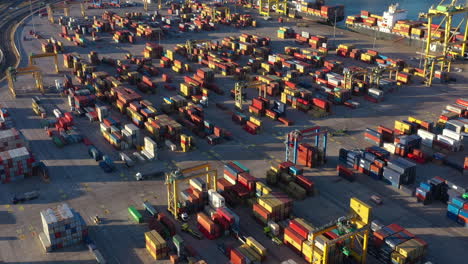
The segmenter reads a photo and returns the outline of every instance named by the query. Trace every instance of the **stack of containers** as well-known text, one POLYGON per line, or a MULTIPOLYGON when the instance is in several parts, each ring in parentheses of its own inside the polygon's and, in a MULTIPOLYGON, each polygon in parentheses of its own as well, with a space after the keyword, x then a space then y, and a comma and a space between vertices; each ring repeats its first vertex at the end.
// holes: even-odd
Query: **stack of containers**
POLYGON ((13 122, 9 114, 9 110, 1 105, 0 105, 0 128, 3 129, 13 127, 13 122))
POLYGON ((364 137, 366 140, 371 142, 375 144, 375 145, 382 146, 383 142, 383 139, 382 134, 372 129, 368 128, 366 128, 364 135, 364 137))
POLYGON ((415 150, 415 149, 419 149, 422 141, 422 139, 419 135, 415 134, 411 135, 404 135, 396 136, 394 140, 395 144, 395 150, 394 154, 399 155, 404 157, 415 150))
POLYGON ((305 166, 311 168, 313 168, 317 166, 317 160, 319 155, 319 151, 317 148, 306 143, 300 143, 298 146, 298 153, 297 164, 305 166))
POLYGON ((294 37, 295 32, 294 31, 292 28, 288 27, 280 27, 277 32, 277 37, 281 39, 291 38, 294 37))
POLYGON ((25 176, 30 176, 32 173, 32 169, 35 162, 34 158, 26 147, 17 148, 1 152, 0 153, 0 181, 3 183, 10 183, 8 182, 24 179, 25 176))
POLYGON ((156 153, 157 145, 152 139, 148 137, 144 137, 144 149, 142 150, 142 154, 146 157, 151 160, 153 159, 157 159, 156 153))
POLYGON ((451 198, 448 204, 447 209, 447 217, 452 220, 464 226, 466 226, 468 222, 468 199, 466 199, 461 196, 456 196, 451 198))
POLYGON ((28 145, 21 133, 15 128, 14 128, 9 129, 0 131, 0 151, 5 151, 17 148, 24 147, 28 147, 28 145))
POLYGON ((394 187, 399 188, 402 183, 406 185, 414 183, 416 176, 416 164, 413 163, 403 158, 397 158, 387 162, 387 166, 383 170, 383 180, 394 187))
POLYGON ((228 162, 224 167, 224 177, 229 183, 233 184, 232 190, 236 196, 242 199, 246 199, 252 196, 255 191, 255 183, 256 179, 249 174, 249 169, 248 169, 240 163, 236 161, 232 162, 228 162))
POLYGON ((409 232, 398 224, 393 224, 386 226, 384 226, 374 221, 371 226, 373 233, 371 240, 373 247, 376 251, 375 253, 388 263, 418 263, 425 257, 428 245, 425 241, 409 232))
POLYGON ((309 235, 314 229, 313 225, 312 225, 305 220, 301 218, 296 218, 289 221, 289 225, 284 230, 284 238, 283 240, 285 244, 291 247, 296 251, 303 254, 304 256, 308 256, 309 252, 307 245, 304 246, 304 243, 306 243, 309 235))
POLYGON ((416 188, 416 196, 419 202, 421 202, 424 204, 428 204, 434 200, 438 200, 446 203, 455 196, 449 193, 450 188, 454 189, 459 187, 452 184, 451 183, 451 187, 446 180, 438 176, 432 178, 425 182, 420 182, 420 186, 416 188))
POLYGON ((218 238, 221 234, 219 225, 213 222, 210 217, 205 214, 201 212, 197 214, 197 221, 199 230, 204 234, 204 236, 211 240, 218 238))
POLYGON ((157 231, 153 230, 150 231, 145 233, 146 248, 147 250, 153 258, 155 260, 160 260, 166 258, 168 255, 169 248, 168 250, 167 242, 164 239, 157 231))
POLYGON ((286 219, 290 215, 292 208, 292 200, 285 195, 278 193, 271 193, 258 198, 256 203, 253 204, 253 211, 254 215, 262 224, 266 224, 269 220, 276 221, 280 221, 286 219))
POLYGON ((77 244, 83 241, 83 240, 88 234, 88 230, 84 221, 80 215, 68 206, 69 205, 65 203, 53 208, 46 209, 40 212, 43 228, 43 232, 39 233, 39 238, 44 249, 48 252, 57 249, 63 248, 77 244))

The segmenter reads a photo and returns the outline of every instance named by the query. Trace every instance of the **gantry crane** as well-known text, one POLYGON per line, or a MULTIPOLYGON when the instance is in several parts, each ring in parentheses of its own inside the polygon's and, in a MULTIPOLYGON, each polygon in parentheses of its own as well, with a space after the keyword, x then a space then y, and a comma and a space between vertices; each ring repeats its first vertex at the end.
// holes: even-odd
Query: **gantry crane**
POLYGON ((38 67, 34 66, 28 66, 30 67, 22 68, 17 68, 9 67, 6 73, 7 73, 8 86, 10 91, 14 98, 15 97, 17 96, 15 88, 14 83, 16 80, 17 76, 30 74, 34 77, 36 86, 37 89, 43 94, 45 93, 43 85, 42 74, 41 70, 38 67))
POLYGON ((212 168, 212 166, 208 163, 204 163, 199 165, 180 170, 180 168, 172 172, 166 174, 166 178, 165 183, 167 186, 167 191, 168 211, 174 215, 175 219, 179 219, 182 212, 180 210, 181 206, 179 200, 179 184, 189 181, 190 179, 197 178, 206 177, 206 184, 208 189, 217 190, 217 170, 212 168))
POLYGON ((244 103, 243 93, 244 89, 253 88, 257 88, 259 91, 259 96, 262 96, 266 98, 266 89, 262 89, 263 82, 257 81, 255 82, 236 82, 235 85, 234 89, 235 105, 236 108, 241 111, 243 110, 243 101, 244 103))
POLYGON ((346 89, 353 89, 353 83, 356 78, 360 76, 363 76, 363 81, 366 82, 367 76, 369 71, 367 70, 369 69, 362 69, 357 71, 353 71, 348 68, 345 68, 343 71, 344 77, 343 84, 343 88, 346 89))
POLYGON ((451 68, 451 60, 455 57, 464 57, 468 40, 468 21, 466 21, 466 17, 462 19, 455 32, 465 23, 463 40, 459 42, 453 42, 454 32, 452 29, 453 16, 463 14, 468 15, 468 5, 457 4, 457 0, 452 0, 449 4, 445 4, 445 0, 442 0, 435 8, 431 6, 427 13, 420 13, 419 17, 428 19, 428 31, 426 39, 424 70, 425 86, 431 86, 433 81, 434 73, 438 64, 441 74, 450 72, 451 68), (435 43, 442 43, 442 54, 434 54, 431 50, 431 46, 435 43), (438 27, 435 30, 432 28, 433 18, 442 18, 442 20, 438 27), (443 30, 443 36, 440 38, 434 38, 433 31, 443 30), (452 47, 456 45, 461 45, 461 48, 457 51, 452 47), (445 27, 441 26, 445 21, 445 27))
POLYGON ((186 45, 185 45, 188 58, 191 60, 192 58, 193 49, 195 45, 202 44, 211 44, 211 40, 202 39, 198 40, 196 40, 190 39, 186 41, 186 45))
POLYGON ((386 66, 376 66, 378 67, 373 67, 368 70, 370 70, 369 79, 369 83, 370 87, 372 87, 379 88, 381 79, 383 77, 384 73, 388 72, 389 76, 387 78, 392 79, 394 75, 395 80, 396 79, 398 75, 399 69, 398 67, 386 66))
MULTIPOLYGON (((147 11, 149 10, 149 4, 150 0, 143 0, 144 6, 144 10, 147 11)), ((162 8, 162 4, 161 0, 158 0, 158 10, 161 10, 162 8)))
MULTIPOLYGON (((77 2, 73 2, 69 3, 68 1, 63 1, 64 15, 65 16, 70 16, 70 5, 75 5, 79 4, 81 8, 81 14, 84 18, 86 15, 86 10, 85 3, 87 3, 87 1, 81 2, 82 3, 77 2)), ((51 4, 47 4, 46 6, 48 17, 48 21, 49 19, 50 23, 54 23, 54 9, 55 9, 51 4)))
POLYGON ((312 127, 307 129, 301 130, 294 130, 286 134, 285 142, 285 161, 290 161, 296 164, 297 162, 298 147, 300 142, 304 137, 309 136, 315 136, 315 146, 318 148, 320 145, 320 136, 322 136, 322 155, 323 155, 321 160, 326 160, 326 155, 328 136, 328 130, 321 130, 321 126, 312 127), (293 156, 291 160, 291 151, 293 156))
POLYGON ((54 57, 54 61, 55 69, 56 73, 59 73, 58 57, 56 53, 47 53, 37 54, 31 53, 29 57, 29 66, 31 66, 35 65, 35 59, 47 57, 54 57))
POLYGON ((287 0, 260 0, 259 3, 259 15, 270 16, 271 9, 275 8, 275 12, 281 14, 288 15, 288 11, 287 0))
POLYGON ((315 229, 309 233, 308 239, 307 243, 311 246, 305 257, 311 261, 308 263, 317 264, 344 263, 339 260, 341 256, 349 257, 354 259, 355 263, 366 264, 369 237, 372 207, 354 197, 350 201, 350 212, 348 215, 341 217, 336 220, 315 229), (338 230, 339 237, 332 240, 322 239, 323 243, 322 249, 319 249, 316 245, 317 238, 333 230, 338 230))

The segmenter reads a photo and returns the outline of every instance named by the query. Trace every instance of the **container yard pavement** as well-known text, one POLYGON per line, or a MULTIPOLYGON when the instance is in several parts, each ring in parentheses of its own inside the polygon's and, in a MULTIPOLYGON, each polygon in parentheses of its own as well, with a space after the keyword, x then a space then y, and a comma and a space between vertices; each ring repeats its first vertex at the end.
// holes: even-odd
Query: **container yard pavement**
MULTIPOLYGON (((197 150, 186 153, 176 153, 165 150, 159 152, 160 160, 128 169, 118 164, 118 171, 106 175, 87 154, 87 147, 83 144, 66 146, 62 150, 56 147, 40 126, 40 119, 32 112, 30 96, 21 96, 15 100, 11 98, 5 82, 0 84, 0 103, 10 110, 16 125, 30 142, 33 152, 37 158, 44 161, 50 167, 51 183, 46 184, 35 178, 0 186, 0 260, 9 263, 95 263, 91 254, 82 247, 69 248, 48 254, 43 253, 37 235, 42 229, 39 212, 44 209, 65 202, 81 214, 90 227, 91 236, 109 263, 152 263, 151 259, 144 247, 144 233, 147 229, 145 224, 136 224, 130 220, 126 208, 131 205, 141 210, 141 203, 146 200, 155 205, 161 211, 165 211, 166 201, 166 187, 161 179, 139 182, 134 181, 134 174, 138 171, 148 171, 155 168, 166 169, 173 168, 174 164, 183 168, 200 161, 211 161, 217 168, 220 176, 222 161, 238 160, 251 169, 251 174, 262 179, 271 162, 279 161, 284 158, 284 134, 295 128, 305 128, 315 125, 336 129, 348 128, 351 136, 330 138, 328 146, 329 164, 324 168, 308 170, 305 176, 312 176, 319 194, 300 202, 296 201, 294 211, 297 216, 307 217, 316 227, 347 213, 350 197, 355 196, 367 202, 371 194, 377 193, 384 198, 384 206, 374 206, 374 216, 386 224, 397 222, 429 243, 429 259, 437 263, 462 263, 466 256, 465 249, 468 245, 468 230, 457 225, 445 217, 446 206, 437 202, 426 207, 416 203, 414 199, 366 176, 353 183, 338 179, 335 168, 339 147, 362 148, 370 145, 363 140, 362 130, 379 125, 392 126, 395 119, 403 119, 410 116, 428 120, 435 120, 445 104, 453 102, 457 97, 466 96, 467 74, 457 74, 458 82, 447 86, 435 85, 429 88, 417 84, 403 87, 378 104, 372 104, 357 98, 362 105, 361 109, 351 110, 342 106, 334 107, 332 116, 324 119, 314 120, 296 110, 289 110, 287 117, 295 121, 294 127, 284 127, 265 119, 262 134, 252 136, 230 121, 230 116, 214 106, 214 102, 222 102, 232 108, 233 100, 227 95, 210 97, 210 106, 204 111, 208 119, 233 133, 235 139, 212 147, 196 137, 197 150), (39 188, 41 195, 39 199, 20 205, 11 205, 13 194, 28 191, 39 188), (103 218, 103 224, 95 226, 90 219, 96 214, 103 218)), ((282 260, 292 258, 303 264, 303 259, 287 248, 274 246, 262 233, 261 226, 255 223, 247 209, 235 209, 241 216, 243 232, 252 235, 268 248, 269 254, 266 263, 278 263, 282 260)), ((101 43, 91 44, 86 48, 71 46, 70 42, 63 40, 67 51, 80 53, 83 58, 92 50, 96 50, 100 56, 123 58, 125 53, 140 54, 145 42, 140 40, 136 45, 111 43, 109 34, 101 43)), ((175 38, 165 38, 161 43, 165 48, 172 47, 177 43, 185 43, 185 39, 221 39, 226 36, 240 35, 239 30, 229 27, 221 27, 216 31, 193 33, 184 33, 175 38)), ((117 160, 117 152, 101 136, 98 125, 77 117, 76 122, 81 132, 102 151, 117 160)), ((282 52, 285 46, 294 46, 293 40, 277 40, 275 32, 279 25, 276 21, 266 21, 259 19, 260 28, 248 28, 242 32, 272 37, 273 52, 282 52)), ((210 263, 224 263, 228 260, 218 249, 215 241, 205 240, 199 241, 183 234, 189 245, 196 245, 199 253, 210 263)), ((418 166, 418 176, 421 180, 435 176, 441 176, 467 187, 468 182, 453 170, 433 165, 418 166)), ((390 42, 376 41, 376 49, 386 55, 405 59, 414 56, 416 49, 390 42)), ((372 47, 372 38, 338 29, 337 42, 354 43, 360 48, 372 47)), ((40 53, 40 42, 27 34, 31 28, 30 19, 29 24, 20 29, 19 37, 27 36, 20 49, 22 54, 40 53)), ((51 26, 45 18, 35 18, 37 30, 45 37, 56 36, 60 29, 57 25, 51 26)), ((38 66, 44 70, 44 86, 50 85, 62 75, 52 74, 51 59, 38 60, 38 66)), ((64 112, 69 110, 66 99, 49 93, 45 98, 49 114, 56 105, 64 112)), ((331 27, 315 24, 310 28, 295 29, 329 37, 334 33, 331 27)), ((216 75, 216 82, 227 94, 234 86, 234 79, 216 75)), ((33 80, 28 77, 20 77, 15 85, 21 89, 32 90, 33 80)), ((158 95, 144 96, 158 106, 163 96, 176 94, 160 88, 158 95)), ((171 72, 176 86, 182 77, 171 72)), ((102 10, 87 10, 92 15, 101 14, 102 10)), ((255 96, 257 92, 252 88, 248 93, 248 98, 255 96)), ((71 15, 79 16, 79 8, 74 8, 71 15)), ((349 64, 359 63, 348 59, 340 59, 349 64)), ((21 66, 27 66, 27 58, 23 57, 21 66)), ((220 239, 230 243, 233 239, 220 239)), ((63 63, 61 58, 60 66, 63 70, 63 63)))

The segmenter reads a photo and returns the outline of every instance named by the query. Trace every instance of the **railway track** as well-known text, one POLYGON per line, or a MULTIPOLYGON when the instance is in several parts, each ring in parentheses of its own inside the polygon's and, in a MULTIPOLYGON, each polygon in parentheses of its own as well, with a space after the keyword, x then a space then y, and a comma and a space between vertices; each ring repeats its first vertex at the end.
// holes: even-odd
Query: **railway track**
MULTIPOLYGON (((0 63, 0 79, 4 78, 6 69, 11 66, 15 66, 19 60, 19 54, 17 54, 14 45, 14 34, 13 30, 18 23, 23 19, 30 14, 31 10, 29 3, 25 4, 23 0, 16 0, 18 1, 13 1, 3 6, 4 10, 0 10, 5 14, 0 20, 0 50, 3 55, 3 59, 0 63)), ((49 1, 51 0, 42 1, 36 0, 32 0, 32 8, 33 12, 45 7, 45 3, 56 3, 60 1, 55 0, 49 1)))

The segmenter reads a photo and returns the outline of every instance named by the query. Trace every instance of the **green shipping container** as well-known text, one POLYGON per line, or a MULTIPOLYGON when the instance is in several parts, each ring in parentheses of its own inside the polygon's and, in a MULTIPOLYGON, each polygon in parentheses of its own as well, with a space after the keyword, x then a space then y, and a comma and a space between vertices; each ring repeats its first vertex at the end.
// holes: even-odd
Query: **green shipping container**
POLYGON ((132 217, 137 223, 142 223, 143 219, 142 215, 140 214, 138 210, 136 210, 133 206, 129 206, 131 207, 128 207, 128 211, 129 213, 132 217))

